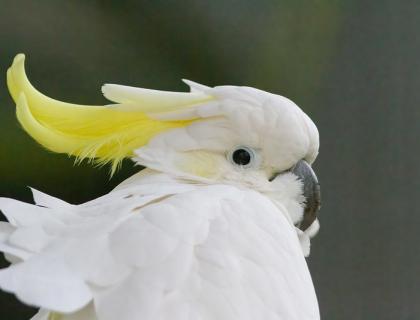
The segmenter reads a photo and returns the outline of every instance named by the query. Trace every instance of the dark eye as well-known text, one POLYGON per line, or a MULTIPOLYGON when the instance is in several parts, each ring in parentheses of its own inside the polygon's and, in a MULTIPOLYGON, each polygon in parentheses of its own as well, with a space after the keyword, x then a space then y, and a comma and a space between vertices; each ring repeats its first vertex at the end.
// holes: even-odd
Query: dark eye
POLYGON ((235 164, 245 166, 243 165, 248 165, 251 161, 251 155, 248 150, 240 148, 242 149, 240 149, 235 150, 232 154, 232 159, 235 164))
POLYGON ((230 162, 242 168, 258 167, 259 165, 259 157, 257 153, 254 149, 244 146, 240 146, 235 148, 228 153, 228 158, 230 162))

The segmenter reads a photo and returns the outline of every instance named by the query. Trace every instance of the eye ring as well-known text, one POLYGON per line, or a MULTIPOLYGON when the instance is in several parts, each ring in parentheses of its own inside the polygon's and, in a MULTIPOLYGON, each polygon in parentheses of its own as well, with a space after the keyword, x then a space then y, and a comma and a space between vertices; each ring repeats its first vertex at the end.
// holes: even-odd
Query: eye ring
POLYGON ((259 166, 259 156, 255 149, 245 146, 237 146, 230 151, 227 156, 228 160, 233 164, 241 168, 254 168, 259 166))

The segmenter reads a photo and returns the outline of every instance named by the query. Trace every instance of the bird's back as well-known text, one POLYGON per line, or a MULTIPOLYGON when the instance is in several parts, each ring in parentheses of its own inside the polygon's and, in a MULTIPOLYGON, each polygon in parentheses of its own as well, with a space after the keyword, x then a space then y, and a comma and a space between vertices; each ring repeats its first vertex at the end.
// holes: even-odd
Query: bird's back
MULTIPOLYGON (((105 196, 78 206, 70 205, 35 191, 36 206, 9 199, 0 199, 0 208, 9 220, 10 224, 0 224, 0 249, 7 253, 11 261, 24 261, 0 271, 0 287, 14 293, 24 302, 63 314, 70 314, 59 319, 98 320, 169 319, 173 320, 196 319, 206 320, 225 319, 283 319, 292 320, 319 319, 318 307, 311 279, 294 228, 268 198, 255 191, 224 185, 196 185, 169 180, 162 184, 162 176, 140 178, 136 183, 127 183, 105 196)), ((47 317, 47 312, 42 310, 38 318, 47 317)))

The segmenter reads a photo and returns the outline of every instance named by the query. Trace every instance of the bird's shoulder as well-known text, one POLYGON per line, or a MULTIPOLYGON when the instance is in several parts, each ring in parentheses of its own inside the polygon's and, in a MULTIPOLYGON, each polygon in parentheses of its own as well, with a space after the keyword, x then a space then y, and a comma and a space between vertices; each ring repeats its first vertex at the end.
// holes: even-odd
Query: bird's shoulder
POLYGON ((126 184, 102 197, 80 205, 71 205, 50 196, 34 191, 36 206, 9 199, 1 199, 0 208, 9 220, 10 225, 0 225, 0 250, 14 257, 18 263, 0 271, 0 288, 16 294, 23 302, 61 312, 73 312, 93 301, 97 319, 120 319, 124 320, 142 318, 181 319, 191 318, 212 319, 317 319, 316 299, 310 278, 294 228, 269 199, 256 191, 229 185, 201 185, 147 178, 146 180, 126 184))

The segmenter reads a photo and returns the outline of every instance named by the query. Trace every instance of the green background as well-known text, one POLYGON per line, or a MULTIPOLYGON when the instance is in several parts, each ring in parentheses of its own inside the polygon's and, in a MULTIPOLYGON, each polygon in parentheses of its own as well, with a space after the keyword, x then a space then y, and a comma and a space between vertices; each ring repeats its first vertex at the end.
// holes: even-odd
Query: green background
MULTIPOLYGON (((365 0, 339 1, 316 0, 202 1, 114 1, 106 0, 42 1, 18 1, 0 0, 0 93, 0 195, 31 201, 28 185, 73 203, 80 203, 103 194, 139 169, 127 160, 120 172, 110 179, 107 168, 96 168, 87 164, 73 167, 73 159, 47 152, 35 143, 20 129, 14 114, 14 105, 7 91, 4 75, 15 54, 22 52, 27 54, 27 68, 30 79, 41 92, 61 100, 87 104, 104 104, 99 87, 107 82, 166 90, 188 90, 179 79, 186 78, 211 86, 227 84, 252 86, 289 97, 304 109, 318 126, 321 138, 320 156, 314 166, 321 181, 323 196, 320 233, 313 242, 312 254, 308 261, 318 295, 322 317, 327 320, 366 319, 420 319, 420 258, 419 242, 420 210, 417 204, 420 178, 419 162, 420 106, 420 1, 365 0)), ((13 296, 0 292, 0 320, 27 319, 35 312, 18 303, 13 296)))

